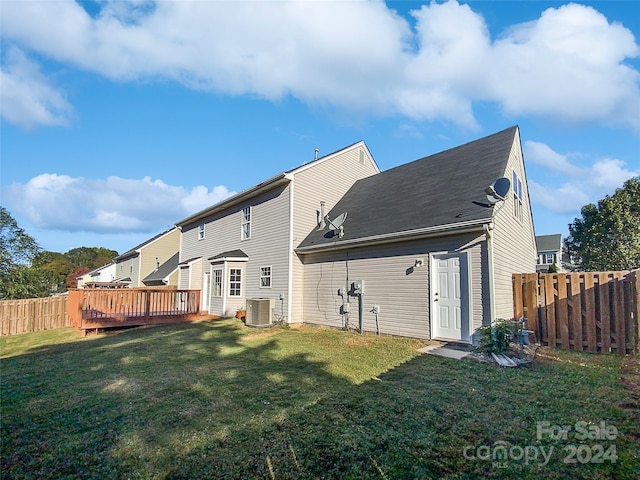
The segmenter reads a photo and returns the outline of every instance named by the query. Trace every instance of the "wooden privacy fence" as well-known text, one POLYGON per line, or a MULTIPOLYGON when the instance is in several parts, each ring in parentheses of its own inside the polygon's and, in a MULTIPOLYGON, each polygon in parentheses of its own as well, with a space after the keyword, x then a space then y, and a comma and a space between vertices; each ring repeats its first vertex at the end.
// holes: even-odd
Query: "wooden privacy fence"
POLYGON ((640 269, 632 272, 598 272, 539 274, 513 274, 514 318, 527 318, 527 328, 535 333, 536 341, 554 347, 601 353, 614 352, 621 354, 640 354, 640 327, 638 319, 640 308, 640 269))
POLYGON ((178 322, 199 319, 200 290, 159 289, 75 289, 68 292, 68 306, 67 310, 71 325, 84 330, 102 328, 178 322))
POLYGON ((52 329, 71 326, 66 313, 67 302, 67 298, 63 296, 53 297, 0 301, 0 334, 4 336, 52 329))

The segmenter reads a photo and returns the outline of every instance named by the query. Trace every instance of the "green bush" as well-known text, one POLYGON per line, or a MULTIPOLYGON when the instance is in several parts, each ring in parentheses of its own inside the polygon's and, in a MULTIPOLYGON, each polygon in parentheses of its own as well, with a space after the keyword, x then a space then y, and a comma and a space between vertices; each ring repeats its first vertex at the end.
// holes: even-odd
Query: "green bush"
POLYGON ((514 340, 519 328, 519 324, 511 320, 499 319, 492 325, 483 326, 479 329, 480 339, 479 349, 487 353, 503 354, 509 352, 510 343, 514 340))

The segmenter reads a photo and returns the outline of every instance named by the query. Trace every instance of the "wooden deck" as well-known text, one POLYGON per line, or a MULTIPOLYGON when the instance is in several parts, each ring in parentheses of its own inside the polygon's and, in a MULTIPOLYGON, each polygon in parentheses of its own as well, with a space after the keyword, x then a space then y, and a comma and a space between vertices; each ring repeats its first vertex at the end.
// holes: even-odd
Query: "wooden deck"
POLYGON ((154 289, 76 289, 69 291, 68 302, 68 314, 72 325, 86 333, 89 330, 171 323, 198 321, 217 318, 208 314, 202 315, 199 309, 200 299, 200 290, 154 289))

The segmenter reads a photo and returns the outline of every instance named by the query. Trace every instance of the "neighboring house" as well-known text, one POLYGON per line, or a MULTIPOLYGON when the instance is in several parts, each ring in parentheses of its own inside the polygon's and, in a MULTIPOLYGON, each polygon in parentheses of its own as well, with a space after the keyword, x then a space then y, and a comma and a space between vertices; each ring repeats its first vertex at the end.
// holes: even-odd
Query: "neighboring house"
MULTIPOLYGON (((119 283, 124 282, 129 283, 129 287, 144 287, 143 279, 145 279, 155 271, 162 265, 176 255, 179 250, 180 244, 180 232, 178 228, 174 227, 159 234, 128 251, 120 255, 114 259, 116 266, 116 279, 113 281, 119 283)), ((173 276, 168 276, 169 281, 173 278, 177 283, 177 275, 173 276)))
POLYGON ((562 238, 561 234, 554 234, 550 235, 546 235, 536 236, 537 261, 536 272, 547 273, 550 266, 555 265, 558 272, 563 272, 564 270, 563 266, 564 262, 562 244, 562 238))
POLYGON ((88 287, 107 282, 112 282, 115 280, 116 268, 116 264, 112 261, 111 263, 104 265, 89 272, 78 279, 78 288, 88 287))
POLYGON ((500 318, 508 319, 513 317, 512 273, 536 272, 536 245, 525 170, 518 127, 512 127, 498 133, 357 181, 331 209, 328 216, 331 220, 347 213, 341 231, 330 226, 321 230, 314 229, 293 248, 304 264, 303 286, 295 291, 302 304, 293 320, 303 319, 305 323, 342 327, 358 327, 361 317, 364 330, 403 336, 475 343, 478 328, 500 318), (504 200, 486 194, 487 188, 499 178, 504 200), (363 288, 360 299, 353 293, 358 283, 363 288))
POLYGON ((179 268, 178 264, 179 260, 179 252, 177 252, 162 265, 158 260, 156 269, 146 277, 142 281, 144 285, 149 287, 153 286, 178 285, 179 275, 179 268))
POLYGON ((318 225, 322 201, 327 210, 335 205, 355 181, 380 172, 364 142, 359 142, 336 152, 314 160, 292 170, 281 173, 177 223, 181 231, 179 287, 201 290, 202 311, 222 316, 233 316, 238 308, 245 307, 247 300, 255 298, 267 298, 273 300, 275 317, 291 322, 303 322, 303 297, 304 273, 303 264, 293 249, 318 225))

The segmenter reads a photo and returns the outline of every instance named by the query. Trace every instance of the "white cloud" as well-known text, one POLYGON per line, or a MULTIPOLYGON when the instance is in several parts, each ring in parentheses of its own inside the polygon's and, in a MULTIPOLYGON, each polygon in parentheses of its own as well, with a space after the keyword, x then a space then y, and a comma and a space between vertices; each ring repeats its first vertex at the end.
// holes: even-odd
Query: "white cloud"
POLYGON ((5 53, 3 65, 0 69, 0 95, 1 115, 8 121, 26 128, 31 128, 37 125, 66 125, 72 108, 61 92, 51 85, 47 78, 42 75, 36 63, 28 59, 22 51, 15 47, 9 47, 5 53))
POLYGON ((197 186, 189 190, 183 187, 169 185, 158 179, 152 180, 149 176, 142 179, 129 179, 112 176, 105 179, 87 179, 55 174, 44 174, 34 177, 25 184, 11 184, 2 199, 16 212, 29 219, 37 228, 109 233, 126 232, 154 232, 158 225, 171 225, 189 215, 214 204, 234 194, 222 186, 216 186, 210 192, 207 187, 197 186))
POLYGON ((570 163, 567 155, 563 155, 554 151, 547 145, 543 143, 528 140, 524 142, 525 157, 528 163, 536 164, 552 170, 559 173, 574 176, 580 174, 580 168, 570 163))
POLYGON ((544 186, 532 180, 527 181, 532 203, 539 205, 552 212, 557 213, 571 213, 580 212, 581 207, 591 201, 586 193, 578 187, 569 183, 565 183, 556 188, 544 186))
POLYGON ((532 203, 537 204, 555 213, 568 213, 579 214, 581 207, 589 203, 595 203, 606 195, 611 194, 629 178, 640 175, 640 171, 634 171, 626 168, 622 160, 606 158, 598 159, 587 165, 578 165, 571 162, 570 158, 577 155, 564 155, 554 151, 547 144, 527 140, 524 144, 524 157, 528 163, 538 165, 547 170, 551 174, 547 177, 551 183, 559 183, 559 186, 545 186, 529 179, 528 183, 532 203))
POLYGON ((639 87, 640 73, 624 63, 626 58, 635 58, 640 54, 640 50, 631 32, 620 24, 610 24, 604 16, 593 8, 575 4, 567 4, 556 9, 552 8, 545 11, 537 21, 513 26, 504 37, 495 42, 491 53, 492 59, 490 65, 493 78, 489 83, 493 90, 491 94, 492 99, 499 101, 507 111, 516 114, 529 114, 547 116, 556 116, 561 120, 587 123, 604 120, 609 123, 625 124, 640 132, 640 91, 639 87))
POLYGON ((144 78, 167 78, 193 88, 233 95, 254 95, 274 100, 290 95, 310 104, 373 113, 379 115, 397 114, 418 120, 443 119, 472 129, 478 125, 473 112, 474 102, 497 102, 508 115, 534 115, 561 121, 619 123, 640 132, 640 73, 625 61, 640 54, 633 34, 621 24, 611 23, 595 9, 573 3, 544 11, 536 21, 512 26, 498 39, 491 38, 485 19, 466 4, 432 2, 413 12, 415 27, 380 1, 360 2, 176 2, 103 2, 100 14, 94 18, 71 0, 55 2, 5 2, 0 26, 4 38, 53 59, 123 81, 144 78))

